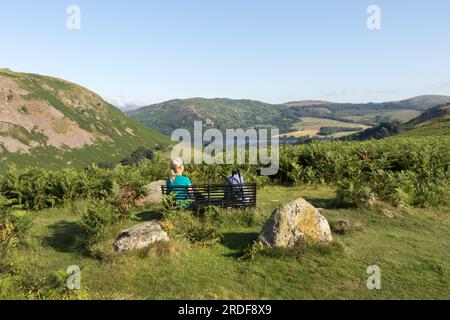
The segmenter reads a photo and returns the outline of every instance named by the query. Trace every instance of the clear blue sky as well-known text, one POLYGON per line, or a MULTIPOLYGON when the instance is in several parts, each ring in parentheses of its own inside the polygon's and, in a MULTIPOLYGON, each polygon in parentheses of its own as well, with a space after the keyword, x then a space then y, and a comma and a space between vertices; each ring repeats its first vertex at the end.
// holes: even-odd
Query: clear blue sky
POLYGON ((176 98, 207 97, 249 98, 275 103, 304 99, 321 99, 337 101, 376 101, 395 100, 422 94, 450 94, 450 0, 415 1, 411 0, 349 0, 343 1, 327 0, 304 1, 298 0, 185 0, 181 1, 123 0, 28 0, 2 1, 0 5, 0 67, 7 67, 16 71, 53 75, 81 84, 107 98, 116 97, 124 100, 151 103, 176 98), (366 27, 367 7, 376 3, 381 9, 381 31, 371 31, 366 27), (66 28, 67 6, 77 4, 81 10, 81 30, 70 31, 66 28))

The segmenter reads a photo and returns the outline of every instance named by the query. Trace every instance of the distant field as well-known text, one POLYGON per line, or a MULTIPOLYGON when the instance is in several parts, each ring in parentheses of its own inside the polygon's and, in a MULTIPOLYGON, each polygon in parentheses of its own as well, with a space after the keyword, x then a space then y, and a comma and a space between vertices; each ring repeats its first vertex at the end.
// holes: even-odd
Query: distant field
MULTIPOLYGON (((320 127, 338 127, 355 128, 360 127, 364 129, 370 128, 368 126, 363 124, 357 123, 349 123, 336 120, 319 118, 303 117, 305 118, 301 118, 301 121, 296 123, 292 126, 293 131, 285 135, 287 136, 300 137, 312 136, 316 136, 320 131, 320 127)), ((355 132, 343 132, 332 135, 333 137, 338 136, 340 137, 354 133, 355 132)))
POLYGON ((402 122, 407 122, 419 116, 420 116, 421 112, 416 110, 399 110, 397 111, 385 112, 369 114, 362 116, 348 116, 344 118, 350 120, 357 122, 373 121, 377 116, 382 117, 389 117, 393 120, 396 120, 402 122))
POLYGON ((329 136, 329 137, 336 138, 336 139, 339 138, 347 136, 351 134, 353 134, 356 132, 338 132, 340 133, 336 133, 329 136))

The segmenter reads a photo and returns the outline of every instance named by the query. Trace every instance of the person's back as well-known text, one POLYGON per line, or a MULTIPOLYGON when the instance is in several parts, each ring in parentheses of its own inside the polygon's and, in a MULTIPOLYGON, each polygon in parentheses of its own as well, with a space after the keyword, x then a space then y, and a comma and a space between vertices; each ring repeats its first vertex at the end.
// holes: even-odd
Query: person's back
POLYGON ((190 180, 188 177, 180 175, 176 175, 172 181, 170 177, 167 179, 166 183, 170 192, 174 192, 175 194, 175 200, 185 200, 189 198, 188 189, 192 185, 190 180))
POLYGON ((233 171, 233 173, 228 177, 227 178, 227 185, 237 187, 243 187, 244 185, 244 178, 239 171, 233 171))
POLYGON ((181 202, 183 202, 191 199, 190 188, 192 186, 191 182, 189 178, 183 175, 184 169, 184 165, 182 159, 177 159, 173 161, 171 168, 170 177, 166 181, 167 186, 169 192, 175 194, 175 199, 178 205, 186 205, 181 202))
POLYGON ((244 183, 244 178, 239 171, 233 171, 231 175, 227 178, 227 188, 225 192, 225 199, 229 200, 230 201, 242 201, 245 199, 244 196, 244 189, 243 191, 244 183))

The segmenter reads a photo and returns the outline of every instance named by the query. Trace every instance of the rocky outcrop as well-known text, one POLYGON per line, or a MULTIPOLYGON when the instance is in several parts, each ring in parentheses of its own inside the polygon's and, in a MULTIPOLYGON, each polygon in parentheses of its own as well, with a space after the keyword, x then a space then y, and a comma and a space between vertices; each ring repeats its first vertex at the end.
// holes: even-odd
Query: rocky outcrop
POLYGON ((155 181, 146 186, 146 187, 148 191, 148 195, 142 199, 138 200, 137 205, 141 206, 147 203, 158 203, 162 201, 162 197, 161 186, 165 185, 167 181, 161 180, 157 181, 155 181))
POLYGON ((330 243, 333 240, 328 222, 322 214, 312 205, 302 198, 299 198, 276 209, 262 231, 258 239, 265 245, 273 247, 293 247, 306 241, 324 244, 330 243))
POLYGON ((136 250, 145 248, 154 243, 162 241, 169 241, 169 238, 167 234, 161 227, 159 223, 155 220, 139 224, 121 232, 117 239, 114 243, 114 247, 117 252, 123 252, 136 250))

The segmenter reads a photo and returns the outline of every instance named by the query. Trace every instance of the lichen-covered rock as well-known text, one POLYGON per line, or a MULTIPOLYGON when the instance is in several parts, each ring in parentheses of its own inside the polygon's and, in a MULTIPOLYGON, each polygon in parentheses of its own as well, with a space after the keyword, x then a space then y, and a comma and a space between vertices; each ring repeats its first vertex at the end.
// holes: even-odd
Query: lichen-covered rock
POLYGON ((378 199, 376 198, 375 194, 371 193, 367 196, 369 197, 361 197, 359 200, 359 204, 364 207, 371 208, 375 207, 378 203, 378 199))
POLYGON ((334 226, 333 231, 337 234, 338 234, 342 235, 347 233, 351 230, 351 226, 349 222, 345 220, 341 220, 337 222, 336 222, 334 226))
POLYGON ((154 243, 162 241, 169 241, 169 238, 167 234, 161 227, 159 223, 155 220, 139 224, 121 232, 117 239, 114 243, 114 247, 117 252, 131 251, 144 248, 154 243))
POLYGON ((394 215, 392 211, 388 209, 382 209, 380 213, 383 216, 387 218, 394 218, 394 215))
POLYGON ((309 241, 324 244, 330 243, 333 240, 328 222, 323 215, 320 214, 319 210, 302 198, 300 198, 283 205, 274 211, 271 217, 263 229, 258 239, 267 246, 276 247, 293 247, 305 241, 309 241))

